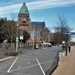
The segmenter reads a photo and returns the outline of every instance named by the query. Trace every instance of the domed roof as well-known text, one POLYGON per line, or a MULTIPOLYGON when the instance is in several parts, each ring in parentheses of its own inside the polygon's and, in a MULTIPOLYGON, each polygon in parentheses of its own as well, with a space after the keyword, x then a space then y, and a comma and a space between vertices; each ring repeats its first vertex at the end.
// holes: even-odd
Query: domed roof
POLYGON ((28 10, 24 2, 19 12, 19 14, 29 14, 28 10))

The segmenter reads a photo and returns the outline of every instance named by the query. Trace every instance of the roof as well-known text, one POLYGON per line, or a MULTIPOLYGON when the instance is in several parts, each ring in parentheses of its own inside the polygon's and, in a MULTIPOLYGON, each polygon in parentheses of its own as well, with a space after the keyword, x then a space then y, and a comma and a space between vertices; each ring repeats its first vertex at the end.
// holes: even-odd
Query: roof
POLYGON ((45 24, 45 22, 32 22, 31 24, 32 28, 44 28, 45 24))
POLYGON ((19 12, 19 13, 24 14, 29 14, 28 9, 29 8, 27 8, 25 3, 23 3, 23 4, 19 12))

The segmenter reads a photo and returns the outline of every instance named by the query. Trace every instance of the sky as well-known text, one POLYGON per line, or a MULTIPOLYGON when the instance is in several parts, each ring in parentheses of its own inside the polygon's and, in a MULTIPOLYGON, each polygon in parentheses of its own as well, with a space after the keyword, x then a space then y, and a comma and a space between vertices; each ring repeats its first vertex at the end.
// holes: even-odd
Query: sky
POLYGON ((75 0, 0 0, 0 18, 8 17, 6 18, 8 19, 12 19, 11 16, 11 14, 14 14, 15 16, 15 20, 17 20, 17 17, 20 9, 23 3, 25 2, 27 7, 29 11, 31 21, 38 22, 45 22, 46 26, 47 27, 52 31, 53 31, 53 27, 56 26, 57 26, 57 22, 59 22, 58 15, 59 13, 61 15, 62 13, 65 18, 66 18, 68 25, 72 30, 73 31, 75 31, 75 0))

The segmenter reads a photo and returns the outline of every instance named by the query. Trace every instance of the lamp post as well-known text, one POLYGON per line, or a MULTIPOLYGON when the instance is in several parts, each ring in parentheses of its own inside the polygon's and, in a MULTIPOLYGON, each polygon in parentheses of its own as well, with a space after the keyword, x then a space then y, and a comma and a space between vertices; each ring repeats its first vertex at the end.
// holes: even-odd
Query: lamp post
POLYGON ((72 34, 69 32, 65 32, 66 38, 66 57, 67 55, 67 47, 68 45, 67 43, 68 39, 67 41, 68 35, 72 34))
POLYGON ((67 42, 68 34, 66 34, 66 57, 67 55, 67 42))
POLYGON ((34 48, 34 44, 35 46, 34 42, 35 38, 34 39, 35 35, 35 26, 34 24, 33 31, 33 50, 34 48))
POLYGON ((16 42, 16 52, 18 52, 18 21, 16 25, 17 27, 17 31, 16 42))

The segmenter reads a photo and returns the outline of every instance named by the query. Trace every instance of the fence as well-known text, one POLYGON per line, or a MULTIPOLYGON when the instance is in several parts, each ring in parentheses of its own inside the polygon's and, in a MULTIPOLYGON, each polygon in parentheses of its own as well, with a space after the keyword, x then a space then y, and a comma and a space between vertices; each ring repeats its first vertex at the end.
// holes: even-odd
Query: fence
MULTIPOLYGON (((16 47, 16 43, 0 43, 0 50, 9 50, 17 48, 16 47)), ((18 49, 19 48, 32 47, 33 45, 33 43, 19 43, 18 45, 18 49)))

